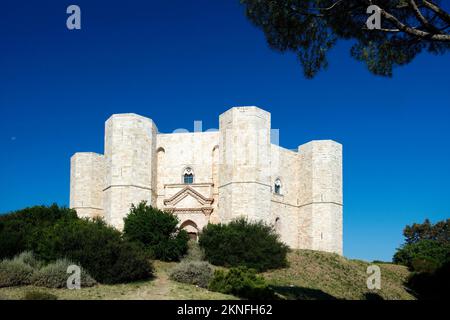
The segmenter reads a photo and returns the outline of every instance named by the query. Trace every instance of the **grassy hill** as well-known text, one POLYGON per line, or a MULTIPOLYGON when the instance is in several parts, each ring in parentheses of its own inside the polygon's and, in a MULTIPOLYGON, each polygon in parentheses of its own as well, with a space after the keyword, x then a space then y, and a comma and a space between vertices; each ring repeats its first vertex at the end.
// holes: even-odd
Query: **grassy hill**
POLYGON ((392 264, 377 264, 381 270, 381 290, 369 292, 366 284, 367 276, 366 271, 369 263, 358 260, 350 260, 334 254, 305 250, 294 250, 289 255, 289 268, 268 272, 263 275, 273 285, 277 292, 289 299, 377 299, 398 300, 415 299, 404 288, 403 283, 410 273, 406 267, 392 264))
MULTIPOLYGON (((294 250, 289 255, 289 268, 263 273, 266 278, 279 295, 287 299, 367 299, 371 298, 386 299, 413 299, 413 297, 404 290, 403 283, 409 273, 405 267, 391 264, 380 264, 382 280, 380 291, 370 293, 366 286, 367 275, 366 270, 369 263, 356 260, 351 260, 332 254, 303 250, 294 250)), ((32 290, 39 290, 57 295, 59 299, 143 299, 147 300, 162 299, 211 299, 215 300, 230 299, 235 299, 235 297, 218 293, 211 292, 201 288, 172 281, 168 278, 168 271, 176 265, 175 263, 167 263, 155 261, 155 267, 157 272, 154 280, 130 284, 118 285, 99 285, 95 287, 78 290, 56 289, 36 288, 32 287, 0 288, 0 299, 22 299, 26 292, 32 290)))
POLYGON ((0 288, 0 299, 22 299, 27 291, 37 291, 55 294, 60 299, 67 300, 225 300, 236 299, 235 297, 213 292, 190 285, 175 282, 169 279, 168 272, 177 264, 158 261, 154 261, 154 266, 156 271, 156 275, 154 279, 146 281, 127 284, 111 285, 100 285, 90 288, 83 288, 79 290, 57 289, 39 288, 31 286, 20 287, 0 288))

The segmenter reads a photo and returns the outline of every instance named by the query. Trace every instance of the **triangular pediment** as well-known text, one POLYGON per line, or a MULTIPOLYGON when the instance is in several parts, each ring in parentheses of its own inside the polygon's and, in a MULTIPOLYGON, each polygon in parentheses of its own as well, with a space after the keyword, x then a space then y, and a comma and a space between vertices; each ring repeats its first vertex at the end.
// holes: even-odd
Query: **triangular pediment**
POLYGON ((210 198, 207 198, 191 187, 187 186, 181 190, 170 198, 163 201, 166 206, 179 207, 192 207, 210 205, 212 204, 214 200, 210 198))

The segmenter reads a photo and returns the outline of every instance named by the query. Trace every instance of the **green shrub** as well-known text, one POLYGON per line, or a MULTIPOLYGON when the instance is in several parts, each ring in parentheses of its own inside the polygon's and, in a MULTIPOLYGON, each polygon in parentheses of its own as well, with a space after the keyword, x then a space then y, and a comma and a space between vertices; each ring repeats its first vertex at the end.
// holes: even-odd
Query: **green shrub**
POLYGON ((10 260, 5 259, 0 262, 0 287, 7 287, 14 286, 27 285, 31 283, 31 278, 34 271, 33 267, 23 261, 23 260, 20 256, 10 260))
MULTIPOLYGON (((31 283, 36 286, 51 288, 67 288, 67 280, 71 274, 67 273, 68 268, 70 265, 74 265, 74 263, 66 259, 61 259, 49 264, 34 272, 33 276, 31 278, 31 283)), ((81 267, 81 276, 80 283, 81 287, 91 287, 95 285, 96 281, 81 267)))
POLYGON ((106 225, 102 220, 96 219, 92 221, 83 219, 78 219, 69 221, 59 221, 35 234, 36 239, 32 243, 34 247, 33 250, 39 258, 47 262, 51 262, 61 258, 66 258, 83 267, 93 278, 102 283, 112 284, 115 283, 122 283, 147 279, 151 277, 153 270, 151 264, 142 250, 135 245, 125 242, 121 237, 121 233, 112 227, 106 225))
POLYGON ((57 300, 58 298, 57 296, 50 293, 39 291, 33 290, 35 291, 30 291, 26 292, 23 299, 26 300, 57 300))
POLYGON ((435 299, 450 300, 450 260, 439 267, 435 270, 431 272, 414 272, 409 278, 406 285, 413 293, 418 299, 427 300, 435 299))
POLYGON ((0 215, 0 259, 10 258, 22 252, 32 249, 30 238, 34 237, 35 232, 51 225, 62 219, 67 220, 73 220, 78 219, 75 211, 67 208, 61 208, 56 205, 49 206, 51 207, 41 206, 37 206, 17 211, 4 215, 0 215))
POLYGON ((187 232, 178 228, 179 220, 175 215, 159 210, 150 206, 147 206, 145 202, 141 202, 137 207, 133 205, 129 214, 124 220, 124 236, 127 240, 141 244, 154 258, 166 261, 178 261, 187 252, 189 237, 187 232))
POLYGON ((422 240, 412 243, 403 245, 395 254, 393 259, 394 263, 402 264, 408 267, 412 271, 431 271, 437 268, 450 258, 450 244, 436 241, 434 240, 422 240))
POLYGON ((227 267, 238 266, 245 266, 249 268, 253 268, 259 271, 284 267, 287 265, 287 257, 288 247, 279 240, 278 236, 272 227, 266 225, 262 222, 249 222, 244 219, 239 219, 233 221, 228 224, 210 224, 204 228, 200 235, 199 242, 200 246, 204 251, 205 257, 210 263, 227 267))
POLYGON ((170 273, 170 278, 175 281, 199 286, 200 287, 207 288, 209 283, 212 278, 213 274, 213 268, 209 263, 200 261, 183 261, 172 269, 170 273))
POLYGON ((98 281, 104 283, 120 283, 147 279, 151 277, 153 271, 147 255, 136 245, 128 243, 122 239, 122 234, 99 219, 91 220, 78 218, 74 210, 63 208, 54 205, 50 207, 41 206, 29 208, 11 213, 0 217, 0 257, 11 257, 26 250, 35 252, 37 258, 45 263, 53 262, 59 259, 66 258, 83 267, 98 281))
POLYGON ((257 275, 255 269, 248 269, 244 267, 240 267, 238 268, 232 268, 228 271, 220 270, 216 270, 208 288, 212 291, 220 292, 226 294, 231 294, 243 298, 254 300, 274 300, 276 296, 273 290, 268 285, 263 277, 257 275))
POLYGON ((449 291, 450 283, 450 219, 444 220, 433 224, 427 219, 422 223, 415 223, 410 226, 406 226, 403 232, 405 239, 405 243, 398 249, 394 256, 393 262, 405 265, 413 272, 407 281, 406 285, 418 299, 449 299, 450 295, 449 291))
POLYGON ((15 257, 15 260, 22 262, 30 266, 34 269, 38 269, 42 267, 43 265, 43 263, 37 259, 36 258, 33 252, 29 251, 26 251, 19 254, 19 255, 15 257))
POLYGON ((113 263, 109 273, 110 277, 106 279, 105 283, 126 283, 141 280, 145 280, 151 278, 153 275, 153 267, 147 254, 138 246, 135 244, 126 242, 121 244, 116 243, 111 246, 111 252, 115 252, 116 255, 115 259, 110 259, 113 263))
POLYGON ((431 273, 437 269, 441 264, 439 261, 427 259, 428 258, 413 258, 411 263, 411 267, 410 269, 415 271, 416 272, 424 272, 431 273))

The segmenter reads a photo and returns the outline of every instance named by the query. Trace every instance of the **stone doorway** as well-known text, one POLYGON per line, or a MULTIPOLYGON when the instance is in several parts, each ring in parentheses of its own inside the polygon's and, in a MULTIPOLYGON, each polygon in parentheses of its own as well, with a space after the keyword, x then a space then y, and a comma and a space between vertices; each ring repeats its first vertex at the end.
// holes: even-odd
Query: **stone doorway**
POLYGON ((198 241, 198 228, 196 223, 191 220, 186 220, 181 224, 180 229, 182 229, 186 231, 188 233, 190 240, 198 241))
POLYGON ((188 233, 190 240, 196 241, 198 240, 198 236, 197 233, 192 232, 188 232, 188 233))

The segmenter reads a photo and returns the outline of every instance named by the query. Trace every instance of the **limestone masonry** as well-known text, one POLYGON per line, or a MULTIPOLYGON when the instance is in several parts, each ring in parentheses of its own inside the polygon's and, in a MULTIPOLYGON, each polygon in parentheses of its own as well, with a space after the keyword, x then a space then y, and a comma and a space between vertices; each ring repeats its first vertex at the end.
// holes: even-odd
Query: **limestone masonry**
POLYGON ((119 229, 123 228, 123 218, 128 214, 131 204, 137 204, 144 200, 149 204, 177 215, 180 220, 181 227, 187 230, 194 239, 207 223, 225 223, 241 215, 251 220, 262 220, 274 226, 283 241, 292 248, 319 250, 343 254, 343 242, 342 145, 331 140, 313 141, 299 146, 298 150, 292 151, 271 143, 271 114, 256 107, 235 107, 219 116, 219 131, 210 132, 160 134, 153 120, 134 114, 115 114, 105 122, 105 155, 93 153, 76 153, 71 160, 70 205, 82 217, 102 217, 110 224, 119 229))

